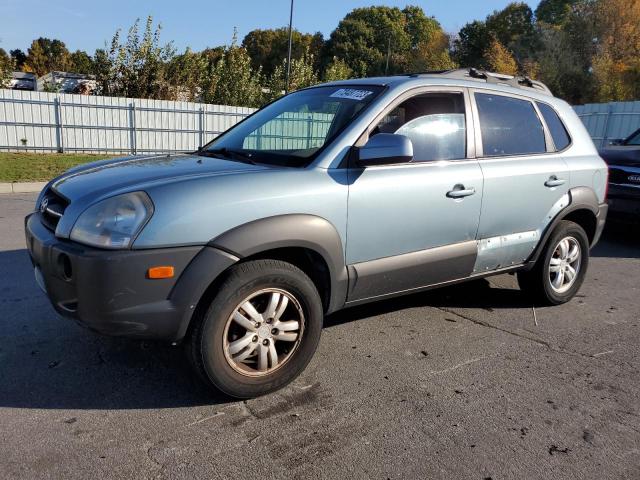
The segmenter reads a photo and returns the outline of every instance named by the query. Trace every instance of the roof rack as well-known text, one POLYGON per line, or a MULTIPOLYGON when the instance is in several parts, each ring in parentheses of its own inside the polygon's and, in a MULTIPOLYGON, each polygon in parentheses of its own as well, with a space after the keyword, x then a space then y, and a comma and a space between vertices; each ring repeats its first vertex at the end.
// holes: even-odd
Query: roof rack
POLYGON ((514 76, 505 74, 490 72, 474 68, 467 69, 457 69, 442 71, 432 71, 409 74, 409 76, 432 75, 439 75, 444 77, 453 78, 466 79, 483 80, 488 83, 508 85, 517 88, 526 88, 550 95, 553 95, 549 88, 543 83, 532 79, 526 76, 514 76))

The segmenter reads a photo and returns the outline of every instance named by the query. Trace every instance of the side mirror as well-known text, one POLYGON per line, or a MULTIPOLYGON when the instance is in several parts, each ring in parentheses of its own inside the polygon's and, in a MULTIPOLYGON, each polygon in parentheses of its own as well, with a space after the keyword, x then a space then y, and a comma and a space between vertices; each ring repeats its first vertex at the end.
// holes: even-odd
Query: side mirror
POLYGON ((407 137, 402 135, 385 133, 379 133, 369 139, 367 143, 358 149, 357 165, 364 167, 379 165, 384 165, 410 162, 413 158, 413 146, 411 140, 407 137))

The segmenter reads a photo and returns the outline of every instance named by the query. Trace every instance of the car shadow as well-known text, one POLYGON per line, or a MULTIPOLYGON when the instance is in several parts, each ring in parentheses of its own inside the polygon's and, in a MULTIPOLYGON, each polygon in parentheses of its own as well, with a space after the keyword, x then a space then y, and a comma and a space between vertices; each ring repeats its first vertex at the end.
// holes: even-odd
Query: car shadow
POLYGON ((487 279, 476 280, 413 294, 401 296, 349 308, 335 313, 327 317, 324 324, 325 328, 329 328, 353 321, 412 308, 431 307, 446 309, 463 308, 474 308, 489 311, 504 309, 512 309, 531 308, 532 304, 530 298, 517 288, 496 287, 487 279))
POLYGON ((43 293, 39 290, 33 277, 33 270, 25 249, 0 252, 0 333, 0 407, 46 409, 134 409, 171 408, 229 403, 234 400, 211 391, 194 376, 182 348, 163 343, 99 336, 56 314, 43 293))

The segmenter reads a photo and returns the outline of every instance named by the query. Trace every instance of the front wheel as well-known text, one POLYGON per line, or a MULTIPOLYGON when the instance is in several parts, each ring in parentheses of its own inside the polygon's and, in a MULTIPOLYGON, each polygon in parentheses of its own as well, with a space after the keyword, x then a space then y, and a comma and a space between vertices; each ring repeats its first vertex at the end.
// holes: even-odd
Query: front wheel
POLYGON ((204 380, 217 389, 230 396, 238 398, 249 398, 259 396, 283 387, 298 376, 304 369, 312 357, 317 347, 322 327, 323 313, 321 301, 315 286, 308 276, 295 266, 285 262, 273 260, 255 260, 232 267, 203 318, 195 325, 191 335, 189 349, 193 365, 204 380))
POLYGON ((582 227, 574 222, 563 220, 559 224, 550 237, 535 266, 529 271, 518 273, 518 282, 521 289, 543 304, 556 305, 568 302, 573 298, 580 288, 584 280, 589 262, 589 243, 587 235, 582 227))

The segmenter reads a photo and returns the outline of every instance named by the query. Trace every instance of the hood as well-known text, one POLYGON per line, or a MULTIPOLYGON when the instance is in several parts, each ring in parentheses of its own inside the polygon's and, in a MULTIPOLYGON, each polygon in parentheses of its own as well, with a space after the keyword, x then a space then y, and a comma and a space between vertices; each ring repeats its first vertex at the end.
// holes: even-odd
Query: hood
POLYGON ((611 146, 599 151, 600 156, 610 165, 631 166, 640 167, 640 146, 626 146, 622 145, 620 146, 611 146))
POLYGON ((56 179, 51 184, 52 188, 72 202, 89 194, 93 197, 107 196, 111 194, 140 189, 158 182, 169 182, 191 176, 198 177, 241 173, 264 170, 270 168, 262 165, 245 164, 237 161, 186 154, 170 155, 133 157, 103 161, 88 164, 72 169, 56 179))

